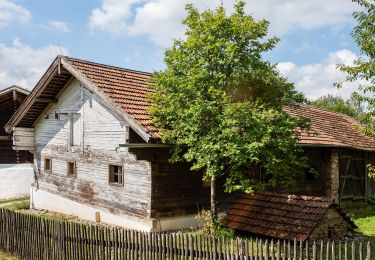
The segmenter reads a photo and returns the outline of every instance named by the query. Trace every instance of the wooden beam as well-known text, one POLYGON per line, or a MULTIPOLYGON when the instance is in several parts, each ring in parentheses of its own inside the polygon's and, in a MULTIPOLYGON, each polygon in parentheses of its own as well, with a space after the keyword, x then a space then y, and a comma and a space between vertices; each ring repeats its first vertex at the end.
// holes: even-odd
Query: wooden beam
POLYGON ((39 97, 37 98, 36 98, 35 102, 42 103, 57 103, 58 101, 58 99, 52 98, 45 98, 39 97))
POLYGON ((17 111, 8 122, 5 127, 5 130, 9 133, 12 131, 13 127, 17 125, 25 115, 35 102, 35 99, 41 94, 48 84, 53 78, 57 73, 57 66, 61 56, 58 56, 50 66, 42 77, 37 84, 33 90, 30 94, 22 104, 17 111))
POLYGON ((0 140, 11 140, 10 136, 0 136, 0 140))

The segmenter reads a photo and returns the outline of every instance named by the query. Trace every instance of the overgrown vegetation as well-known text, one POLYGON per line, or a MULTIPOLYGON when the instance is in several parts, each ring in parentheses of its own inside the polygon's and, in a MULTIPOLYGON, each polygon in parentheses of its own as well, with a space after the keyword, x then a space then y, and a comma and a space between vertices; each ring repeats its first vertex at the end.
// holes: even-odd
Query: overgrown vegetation
POLYGON ((222 223, 222 217, 214 218, 212 216, 212 212, 208 210, 202 210, 204 211, 200 211, 197 215, 196 218, 200 224, 201 227, 195 230, 198 235, 212 235, 218 237, 224 237, 233 238, 235 235, 234 231, 230 229, 225 228, 222 223))
POLYGON ((227 193, 239 190, 249 193, 261 188, 263 184, 256 176, 253 165, 260 164, 264 166, 264 173, 272 186, 294 184, 295 175, 302 172, 302 168, 306 167, 301 148, 297 141, 299 134, 295 129, 307 127, 307 121, 289 116, 282 108, 286 105, 293 106, 304 100, 303 95, 297 92, 292 84, 282 77, 272 64, 262 59, 263 53, 273 49, 280 39, 267 37, 269 22, 264 20, 256 21, 244 12, 245 1, 237 1, 232 14, 228 15, 222 5, 215 10, 208 10, 201 13, 192 5, 185 6, 189 14, 183 22, 187 29, 184 40, 176 40, 173 45, 165 54, 166 69, 156 73, 153 79, 155 92, 152 98, 153 106, 150 111, 154 122, 160 131, 163 142, 174 145, 171 162, 186 161, 192 164, 192 170, 204 172, 203 179, 211 179, 211 207, 212 217, 216 219, 216 180, 222 176, 225 180, 224 188, 227 193))
MULTIPOLYGON (((352 0, 362 7, 361 10, 353 13, 354 18, 358 21, 352 33, 352 36, 360 49, 361 53, 361 56, 355 60, 353 65, 348 65, 342 64, 338 65, 339 69, 347 74, 346 81, 349 82, 358 82, 359 86, 357 96, 359 100, 367 104, 367 109, 362 121, 366 126, 365 133, 375 138, 375 28, 374 24, 375 18, 375 3, 370 0, 352 0)), ((342 87, 343 82, 334 84, 338 87, 342 87)))
POLYGON ((308 102, 316 107, 339 113, 345 114, 352 117, 357 120, 361 120, 364 115, 364 106, 362 101, 358 97, 354 92, 351 96, 351 98, 346 100, 341 97, 329 95, 323 96, 315 100, 308 102))

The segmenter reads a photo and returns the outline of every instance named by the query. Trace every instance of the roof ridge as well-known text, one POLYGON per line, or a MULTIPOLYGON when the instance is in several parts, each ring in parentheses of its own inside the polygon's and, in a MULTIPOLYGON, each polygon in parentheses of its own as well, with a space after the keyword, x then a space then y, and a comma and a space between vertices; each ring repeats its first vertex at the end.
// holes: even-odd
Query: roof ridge
POLYGON ((315 109, 329 113, 337 115, 350 120, 355 120, 353 121, 357 122, 355 119, 348 115, 341 112, 332 111, 327 109, 318 107, 310 104, 302 104, 299 106, 304 106, 315 109))
POLYGON ((13 89, 15 89, 19 91, 20 92, 27 92, 24 94, 28 93, 26 94, 30 94, 31 91, 18 85, 14 84, 15 85, 12 85, 8 87, 1 90, 0 89, 0 94, 3 94, 13 89))
POLYGON ((254 195, 258 195, 256 194, 262 195, 271 196, 275 197, 293 199, 302 200, 306 201, 307 200, 311 201, 324 202, 333 203, 333 201, 331 198, 325 197, 309 196, 305 195, 287 194, 280 194, 271 192, 263 191, 257 191, 259 192, 255 192, 254 195))
POLYGON ((152 76, 154 73, 137 70, 125 68, 117 66, 110 65, 102 63, 95 62, 82 59, 68 56, 63 56, 69 61, 75 61, 85 63, 92 65, 99 66, 107 68, 115 69, 124 71, 137 73, 147 75, 152 76))

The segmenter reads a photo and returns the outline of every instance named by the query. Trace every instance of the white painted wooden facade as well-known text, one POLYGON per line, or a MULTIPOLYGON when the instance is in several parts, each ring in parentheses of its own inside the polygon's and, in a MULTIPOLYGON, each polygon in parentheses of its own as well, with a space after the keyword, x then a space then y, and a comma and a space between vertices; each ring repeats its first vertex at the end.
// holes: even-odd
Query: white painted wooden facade
MULTIPOLYGON (((65 198, 60 202, 67 205, 58 205, 59 211, 80 216, 84 214, 76 207, 76 211, 72 212, 72 204, 65 201, 70 201, 84 205, 104 214, 125 215, 130 219, 144 225, 144 229, 152 229, 152 222, 150 218, 151 200, 151 162, 139 160, 132 154, 128 153, 127 148, 119 148, 119 144, 125 144, 128 138, 129 125, 122 119, 104 105, 99 98, 81 85, 77 80, 70 81, 58 96, 58 102, 49 106, 39 118, 34 127, 35 133, 34 141, 35 147, 35 159, 34 164, 37 176, 33 189, 33 202, 32 206, 50 209, 56 208, 58 201, 51 201, 49 206, 47 201, 37 197, 37 193, 45 197, 48 192, 52 200, 56 195, 65 198), (109 164, 124 166, 124 185, 117 186, 109 183, 109 164), (67 162, 76 162, 76 176, 68 176, 67 162), (44 172, 44 158, 52 158, 52 168, 50 173, 44 172), (80 136, 73 136, 79 132, 80 136)), ((120 225, 127 226, 127 223, 116 223, 120 225)))

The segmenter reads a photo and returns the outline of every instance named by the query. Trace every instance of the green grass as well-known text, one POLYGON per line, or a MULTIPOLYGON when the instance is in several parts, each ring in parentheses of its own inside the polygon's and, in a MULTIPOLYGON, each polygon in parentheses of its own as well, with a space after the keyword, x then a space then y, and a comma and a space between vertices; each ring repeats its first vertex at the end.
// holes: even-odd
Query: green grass
POLYGON ((0 199, 0 204, 4 204, 16 202, 28 200, 31 199, 27 196, 24 196, 16 198, 4 199, 0 199))
POLYGON ((345 210, 349 213, 348 214, 352 219, 358 227, 357 231, 375 239, 375 205, 373 204, 358 204, 358 205, 348 208, 345 210))
POLYGON ((7 253, 1 252, 0 250, 0 259, 3 260, 18 260, 19 258, 17 256, 11 255, 7 253))

